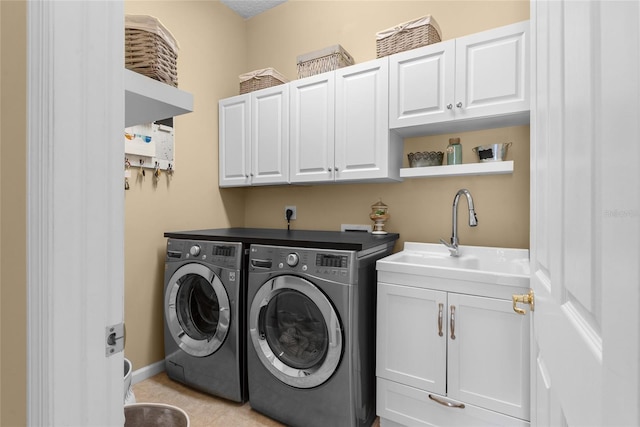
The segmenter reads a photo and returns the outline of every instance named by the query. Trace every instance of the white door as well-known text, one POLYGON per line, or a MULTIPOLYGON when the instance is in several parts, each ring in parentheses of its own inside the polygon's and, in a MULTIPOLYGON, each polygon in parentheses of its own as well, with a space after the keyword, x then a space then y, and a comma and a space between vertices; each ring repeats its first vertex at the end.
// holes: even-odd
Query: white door
POLYGON ((219 187, 246 186, 251 184, 250 170, 251 166, 251 93, 224 99, 219 101, 219 187))
POLYGON ((28 273, 27 278, 27 423, 33 426, 122 426, 124 421, 123 352, 115 352, 108 357, 106 327, 123 322, 124 268, 124 145, 123 141, 124 119, 124 4, 118 0, 86 2, 32 1, 27 4, 28 129, 27 148, 28 201, 27 238, 28 273))
POLYGON ((531 143, 531 283, 536 296, 532 333, 532 423, 541 426, 561 425, 640 426, 639 400, 640 360, 639 274, 640 244, 640 156, 638 116, 640 110, 639 67, 640 36, 638 25, 640 14, 638 2, 582 1, 533 1, 531 5, 533 59, 531 143))
POLYGON ((257 91, 251 94, 251 181, 252 185, 269 184, 283 184, 289 182, 289 96, 288 85, 284 84, 257 91))
POLYGON ((290 179, 291 183, 330 181, 334 180, 335 108, 335 73, 328 72, 306 78, 297 80, 290 83, 290 109, 291 113, 290 126, 290 179))

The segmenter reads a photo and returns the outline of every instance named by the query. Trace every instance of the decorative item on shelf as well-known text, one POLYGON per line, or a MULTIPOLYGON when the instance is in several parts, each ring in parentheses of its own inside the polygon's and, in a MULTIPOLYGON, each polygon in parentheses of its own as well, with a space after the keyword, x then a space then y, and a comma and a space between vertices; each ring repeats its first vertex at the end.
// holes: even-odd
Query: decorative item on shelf
POLYGON ((145 15, 125 15, 125 68, 172 86, 178 87, 177 64, 177 57, 179 46, 178 42, 167 28, 156 17, 145 15))
POLYGON ((323 49, 297 56, 297 62, 298 78, 302 78, 338 69, 355 63, 353 58, 341 45, 337 44, 323 49))
POLYGON ((447 164, 450 165, 458 164, 462 164, 462 147, 460 143, 460 138, 449 138, 449 144, 446 150, 447 154, 447 164))
POLYGON ((422 152, 410 153, 408 154, 409 166, 413 168, 414 167, 418 167, 435 166, 442 165, 444 153, 440 151, 428 151, 422 152))
POLYGON ((240 94, 243 94, 266 88, 280 85, 289 82, 283 75, 273 68, 269 68, 261 69, 242 74, 239 76, 240 84, 240 94))
POLYGON ((387 234, 387 231, 384 231, 384 223, 390 218, 390 214, 388 212, 388 206, 380 200, 371 206, 371 210, 370 219, 374 221, 374 226, 372 234, 387 234))
POLYGON ((477 156, 479 162, 486 162, 501 161, 505 160, 507 155, 508 149, 512 144, 512 141, 507 143, 500 143, 481 146, 474 147, 472 150, 477 156))
POLYGON ((441 41, 441 31, 436 21, 430 14, 395 26, 376 33, 376 42, 377 58, 439 42, 441 41))

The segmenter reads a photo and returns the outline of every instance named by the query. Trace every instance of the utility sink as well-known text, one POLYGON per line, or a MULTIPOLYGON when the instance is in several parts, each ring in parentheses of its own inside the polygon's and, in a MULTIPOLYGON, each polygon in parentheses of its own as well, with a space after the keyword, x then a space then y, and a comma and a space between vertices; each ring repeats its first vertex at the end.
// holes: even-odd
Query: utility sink
POLYGON ((524 249, 518 249, 459 245, 460 256, 456 257, 451 256, 448 249, 442 244, 406 242, 402 251, 391 255, 377 261, 377 270, 391 272, 468 281, 474 281, 492 284, 506 284, 518 286, 529 286, 529 251, 524 249))

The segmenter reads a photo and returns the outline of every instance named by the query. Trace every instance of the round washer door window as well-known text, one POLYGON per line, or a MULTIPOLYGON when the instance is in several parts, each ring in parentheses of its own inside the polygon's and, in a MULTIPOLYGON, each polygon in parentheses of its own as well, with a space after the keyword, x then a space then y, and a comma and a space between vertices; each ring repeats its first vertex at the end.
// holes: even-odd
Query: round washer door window
POLYGON ((223 344, 228 332, 230 321, 229 299, 222 283, 212 270, 201 264, 191 263, 179 268, 171 277, 165 293, 165 315, 168 328, 174 340, 182 350, 193 356, 202 357, 212 354, 223 344))
POLYGON ((343 338, 340 320, 328 298, 312 283, 302 278, 294 276, 279 276, 261 285, 252 302, 250 312, 250 334, 253 345, 260 361, 280 381, 297 388, 310 388, 320 385, 330 378, 339 365, 343 349, 343 338))

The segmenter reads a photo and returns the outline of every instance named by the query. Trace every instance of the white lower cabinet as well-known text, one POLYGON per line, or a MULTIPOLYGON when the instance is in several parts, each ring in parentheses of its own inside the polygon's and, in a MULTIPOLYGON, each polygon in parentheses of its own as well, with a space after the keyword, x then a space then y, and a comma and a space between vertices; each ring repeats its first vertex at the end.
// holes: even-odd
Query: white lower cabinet
POLYGON ((497 426, 529 425, 529 316, 521 316, 513 311, 510 290, 506 290, 504 298, 488 297, 406 285, 378 282, 377 335, 377 413, 385 423, 397 423, 401 425, 478 425, 497 426))

